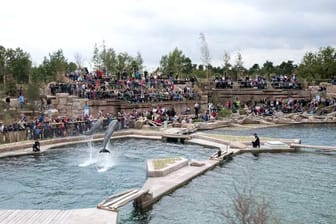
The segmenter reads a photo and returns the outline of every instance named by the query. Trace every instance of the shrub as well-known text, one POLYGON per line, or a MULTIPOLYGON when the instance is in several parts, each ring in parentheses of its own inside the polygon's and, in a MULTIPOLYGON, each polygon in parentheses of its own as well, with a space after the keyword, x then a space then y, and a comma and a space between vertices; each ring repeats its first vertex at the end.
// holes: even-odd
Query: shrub
POLYGON ((233 112, 229 109, 224 108, 220 110, 217 115, 219 119, 220 118, 223 118, 230 117, 232 113, 233 112))

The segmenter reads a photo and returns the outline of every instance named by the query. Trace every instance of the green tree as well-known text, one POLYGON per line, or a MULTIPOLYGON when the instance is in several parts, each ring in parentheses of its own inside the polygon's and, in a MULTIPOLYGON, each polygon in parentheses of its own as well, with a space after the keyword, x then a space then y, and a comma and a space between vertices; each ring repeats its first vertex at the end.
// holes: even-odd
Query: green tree
POLYGON ((317 61, 317 57, 311 52, 307 52, 309 53, 306 53, 301 64, 299 66, 297 71, 298 75, 299 76, 310 81, 313 79, 317 78, 317 71, 318 71, 320 66, 318 62, 317 61))
POLYGON ((108 48, 104 54, 103 61, 105 67, 107 71, 107 72, 112 73, 116 73, 117 71, 117 58, 115 50, 112 48, 108 48))
POLYGON ((181 67, 182 74, 184 74, 188 75, 192 73, 192 62, 190 58, 188 57, 184 57, 182 61, 182 69, 181 67))
POLYGON ((102 61, 98 46, 97 45, 95 42, 93 56, 92 60, 93 64, 96 69, 101 69, 102 65, 102 61))
POLYGON ((261 70, 262 74, 267 76, 268 78, 269 80, 272 73, 273 75, 275 72, 275 68, 273 64, 273 62, 267 61, 263 64, 263 66, 261 70))
POLYGON ((0 47, 0 80, 3 81, 3 84, 6 85, 6 80, 10 80, 10 82, 18 83, 22 84, 30 82, 29 81, 29 80, 31 69, 32 64, 29 53, 25 52, 20 48, 12 49, 11 48, 7 49, 5 47, 1 46, 0 47))
POLYGON ((254 75, 260 74, 261 70, 259 64, 254 64, 249 70, 249 74, 254 75))
POLYGON ((191 73, 192 71, 192 63, 191 59, 185 56, 182 51, 177 48, 174 49, 174 50, 167 55, 162 56, 160 61, 160 65, 161 69, 165 75, 168 75, 173 74, 179 76, 185 76, 191 73))
POLYGON ((131 66, 130 67, 131 62, 130 57, 127 52, 122 52, 117 55, 117 70, 120 71, 127 71, 129 73, 131 69, 130 70, 131 66))
POLYGON ((334 77, 336 73, 336 52, 335 48, 329 46, 324 48, 320 48, 318 52, 315 53, 311 52, 307 52, 303 58, 301 64, 298 66, 297 71, 298 76, 310 80, 310 81, 314 79, 330 79, 334 77))
POLYGON ((25 84, 23 83, 28 83, 29 80, 29 76, 32 64, 29 53, 25 52, 21 49, 19 48, 14 49, 8 49, 6 50, 5 59, 5 75, 7 75, 12 76, 16 83, 25 84))
POLYGON ((59 81, 63 81, 64 75, 67 70, 68 66, 68 63, 66 58, 64 57, 63 53, 64 52, 60 49, 55 52, 51 53, 49 53, 49 58, 45 57, 37 72, 42 72, 38 75, 41 79, 41 81, 48 82, 56 80, 59 81))
POLYGON ((31 83, 34 83, 45 82, 45 77, 44 66, 42 65, 40 65, 36 67, 32 67, 31 72, 31 83))
POLYGON ((115 73, 117 69, 116 70, 117 58, 116 53, 114 49, 112 48, 107 48, 104 41, 103 40, 102 48, 103 49, 99 51, 99 56, 101 63, 100 68, 104 69, 107 72, 111 73, 115 73))
POLYGON ((143 60, 141 55, 140 52, 137 52, 137 56, 133 57, 126 52, 122 52, 118 53, 112 48, 108 48, 105 44, 104 40, 100 48, 97 44, 95 44, 94 49, 94 51, 92 59, 93 64, 96 69, 102 69, 110 73, 122 72, 125 71, 130 74, 135 72, 138 71, 142 71, 143 67, 143 60))
POLYGON ((67 62, 67 69, 66 67, 67 72, 73 72, 77 70, 77 64, 73 62, 69 62, 68 64, 67 62))
POLYGON ((297 65, 295 65, 293 61, 289 60, 287 62, 283 61, 280 65, 276 67, 277 73, 289 76, 290 75, 292 75, 294 71, 297 67, 297 65))

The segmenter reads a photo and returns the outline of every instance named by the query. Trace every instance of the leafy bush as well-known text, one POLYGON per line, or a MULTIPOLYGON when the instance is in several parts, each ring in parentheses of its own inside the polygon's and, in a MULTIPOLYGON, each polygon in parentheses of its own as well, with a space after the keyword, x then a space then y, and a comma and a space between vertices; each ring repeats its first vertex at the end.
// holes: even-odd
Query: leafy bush
POLYGON ((231 116, 232 112, 230 109, 228 109, 224 108, 220 110, 217 115, 219 118, 225 118, 231 116))

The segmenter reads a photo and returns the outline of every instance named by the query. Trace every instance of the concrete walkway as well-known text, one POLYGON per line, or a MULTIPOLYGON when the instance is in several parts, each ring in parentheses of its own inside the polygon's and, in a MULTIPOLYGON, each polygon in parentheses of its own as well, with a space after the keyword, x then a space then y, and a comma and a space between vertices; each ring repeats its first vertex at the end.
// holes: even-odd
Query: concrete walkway
MULTIPOLYGON (((28 155, 38 154, 32 151, 32 146, 35 141, 31 140, 30 141, 26 141, 21 144, 21 146, 19 142, 17 143, 6 144, 0 145, 0 158, 15 156, 28 155)), ((82 136, 68 137, 62 138, 58 138, 43 140, 40 141, 41 147, 41 151, 39 152, 44 152, 51 149, 71 144, 76 144, 88 142, 88 137, 83 135, 82 136)), ((149 130, 140 130, 132 129, 130 130, 122 130, 114 133, 111 139, 134 138, 148 139, 155 140, 161 140, 161 135, 159 131, 149 130)), ((100 133, 93 136, 92 141, 104 141, 104 134, 100 133)))
POLYGON ((61 210, 0 210, 0 223, 3 224, 94 224, 114 224, 118 223, 118 213, 99 209, 93 208, 89 208, 87 209, 61 210))
POLYGON ((210 169, 214 168, 219 162, 218 160, 208 160, 199 162, 205 164, 202 166, 193 166, 189 165, 175 171, 165 176, 161 177, 149 177, 145 183, 142 189, 147 190, 152 194, 152 200, 146 200, 142 207, 145 208, 150 206, 157 201, 162 197, 170 192, 171 192, 184 185, 192 179, 200 175, 210 169))

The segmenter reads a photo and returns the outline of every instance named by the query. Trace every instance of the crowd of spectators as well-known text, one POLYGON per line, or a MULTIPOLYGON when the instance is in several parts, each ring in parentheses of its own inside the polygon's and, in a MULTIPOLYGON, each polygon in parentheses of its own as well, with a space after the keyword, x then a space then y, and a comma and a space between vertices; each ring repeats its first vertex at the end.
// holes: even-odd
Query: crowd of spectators
POLYGON ((254 79, 248 76, 247 76, 243 79, 238 80, 240 88, 254 88, 263 89, 267 88, 267 82, 265 78, 260 76, 256 76, 256 78, 254 79))
MULTIPOLYGON (((96 115, 90 114, 87 116, 82 116, 74 119, 63 116, 64 117, 51 118, 42 114, 38 117, 28 121, 23 114, 20 119, 10 124, 4 124, 0 122, 0 143, 5 143, 18 141, 38 139, 61 138, 71 136, 77 136, 82 135, 91 128, 94 123, 100 118, 104 118, 105 128, 112 119, 118 119, 119 129, 129 128, 141 128, 143 124, 159 127, 170 124, 178 126, 184 123, 192 123, 193 119, 206 122, 217 118, 217 114, 221 109, 216 105, 209 103, 208 108, 200 108, 200 104, 196 103, 187 107, 185 111, 181 113, 177 113, 172 105, 167 108, 161 105, 155 106, 148 110, 134 110, 130 112, 119 112, 115 115, 101 111, 96 115), (137 127, 136 123, 142 124, 137 127)), ((273 100, 266 99, 258 102, 249 102, 242 104, 238 99, 232 102, 228 101, 225 105, 226 108, 236 112, 242 109, 246 109, 247 113, 251 113, 262 116, 271 116, 277 113, 299 113, 306 112, 310 113, 314 112, 319 108, 327 107, 336 104, 336 100, 332 98, 323 99, 319 98, 314 98, 310 100, 304 99, 285 98, 273 100)), ((102 134, 104 129, 100 130, 102 134)))
MULTIPOLYGON (((273 88, 280 89, 302 89, 302 85, 301 84, 296 78, 295 74, 294 74, 289 78, 285 75, 277 75, 272 77, 270 81, 271 81, 271 85, 273 88)), ((238 79, 239 88, 249 88, 266 89, 267 87, 267 80, 263 77, 258 75, 254 78, 249 77, 251 76, 247 76, 244 78, 238 79)), ((233 82, 230 77, 216 77, 214 80, 215 88, 219 89, 228 88, 232 88, 233 86, 233 82)))
MULTIPOLYGON (((302 98, 298 99, 292 98, 281 98, 283 99, 267 100, 262 100, 258 102, 248 102, 245 109, 246 109, 248 113, 252 113, 256 115, 266 116, 270 116, 274 115, 279 112, 284 113, 301 113, 306 112, 312 114, 316 112, 318 108, 324 108, 332 105, 336 105, 336 100, 333 98, 328 98, 324 99, 314 98, 310 100, 302 98)), ((335 109, 336 111, 336 106, 335 109)))
POLYGON ((285 75, 277 75, 272 77, 271 82, 272 87, 278 89, 302 89, 302 86, 300 82, 298 82, 298 81, 295 74, 294 74, 290 77, 289 77, 285 75))
POLYGON ((49 86, 52 96, 58 93, 67 93, 71 95, 77 95, 78 97, 92 99, 96 100, 110 98, 114 98, 127 101, 131 103, 159 102, 166 101, 174 101, 193 100, 197 98, 197 94, 194 90, 192 86, 186 86, 182 88, 176 87, 172 78, 162 79, 155 75, 143 75, 136 73, 130 76, 125 72, 114 77, 107 75, 100 71, 99 70, 94 72, 88 73, 86 69, 82 72, 78 71, 68 74, 68 78, 72 81, 67 83, 51 83, 49 86))
POLYGON ((119 129, 130 128, 135 128, 135 124, 138 120, 142 125, 147 124, 151 126, 163 126, 165 122, 167 124, 178 124, 191 122, 192 113, 187 109, 185 112, 177 114, 173 106, 166 108, 160 105, 158 105, 149 110, 134 110, 131 112, 120 112, 114 115, 100 110, 97 115, 88 114, 90 116, 82 116, 75 119, 69 118, 65 116, 55 118, 51 118, 41 113, 40 116, 31 120, 27 120, 26 116, 22 115, 20 119, 10 124, 4 124, 0 123, 0 143, 37 139, 45 139, 61 137, 76 136, 82 135, 91 128, 94 123, 100 118, 104 118, 104 127, 106 127, 112 119, 118 119, 119 129), (9 137, 10 133, 15 133, 14 140, 9 137))
POLYGON ((286 113, 301 113, 307 110, 307 105, 308 105, 310 101, 302 98, 303 99, 283 98, 285 99, 267 100, 263 100, 259 102, 254 102, 254 105, 250 104, 248 107, 250 112, 255 114, 256 115, 260 115, 269 116, 274 115, 274 114, 279 112, 286 113))
POLYGON ((231 88, 233 87, 233 83, 230 77, 224 76, 226 77, 216 77, 214 81, 215 84, 215 88, 222 88, 220 89, 227 88, 231 88))
POLYGON ((19 140, 44 139, 58 137, 73 136, 82 134, 91 127, 93 120, 73 119, 69 119, 66 117, 58 117, 54 119, 51 119, 42 114, 39 117, 31 120, 27 120, 26 116, 22 115, 20 119, 16 121, 6 125, 4 124, 0 124, 0 132, 2 139, 0 138, 1 143, 8 141, 12 142, 13 140, 7 139, 3 140, 6 134, 15 132, 20 133, 16 137, 21 139, 13 139, 15 141, 19 140))

